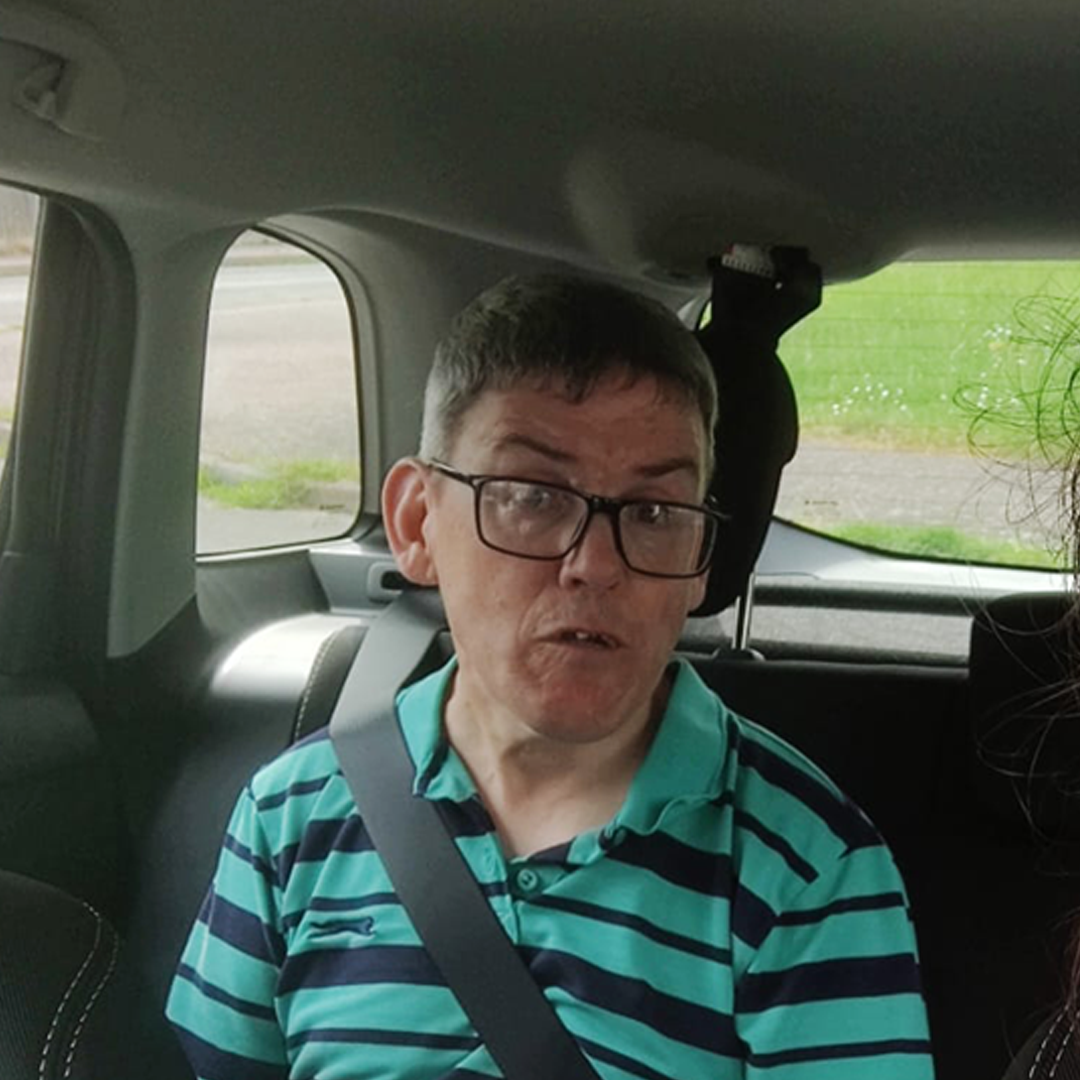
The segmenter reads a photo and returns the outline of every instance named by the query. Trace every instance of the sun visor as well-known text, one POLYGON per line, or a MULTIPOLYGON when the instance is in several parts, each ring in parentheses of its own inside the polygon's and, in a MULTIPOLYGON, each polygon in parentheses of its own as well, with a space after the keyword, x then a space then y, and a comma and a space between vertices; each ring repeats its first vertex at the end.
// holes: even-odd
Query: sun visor
POLYGON ((785 247, 764 248, 733 244, 724 255, 709 262, 713 282, 709 320, 696 334, 711 362, 718 383, 719 413, 715 443, 716 469, 709 494, 715 503, 732 520, 722 528, 705 599, 694 615, 713 615, 725 609, 745 592, 773 513, 782 469, 794 455, 798 439, 797 407, 790 380, 776 352, 779 336, 821 304, 822 274, 805 249, 785 247))

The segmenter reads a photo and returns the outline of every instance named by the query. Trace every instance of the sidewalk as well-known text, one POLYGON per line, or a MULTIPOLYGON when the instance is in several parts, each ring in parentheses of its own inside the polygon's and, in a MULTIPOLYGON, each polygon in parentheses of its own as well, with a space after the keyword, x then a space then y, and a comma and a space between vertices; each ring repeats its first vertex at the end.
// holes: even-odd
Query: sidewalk
POLYGON ((25 253, 0 254, 0 277, 29 277, 31 262, 31 254, 25 253))
MULTIPOLYGON (((232 247, 222 263, 223 267, 235 266, 305 264, 313 258, 299 249, 294 253, 277 246, 262 247, 256 244, 245 244, 232 247)), ((32 260, 30 252, 0 253, 0 277, 28 277, 32 260)))

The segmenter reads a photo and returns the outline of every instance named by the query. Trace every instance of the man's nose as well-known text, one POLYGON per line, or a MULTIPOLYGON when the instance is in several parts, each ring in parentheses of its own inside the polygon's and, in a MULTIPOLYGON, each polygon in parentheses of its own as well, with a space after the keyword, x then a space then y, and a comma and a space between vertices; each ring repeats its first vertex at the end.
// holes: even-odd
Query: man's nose
POLYGON ((577 543, 562 560, 561 575, 565 583, 576 582, 602 588, 609 588, 623 577, 629 571, 619 551, 615 533, 616 523, 610 514, 599 512, 593 515, 577 543))

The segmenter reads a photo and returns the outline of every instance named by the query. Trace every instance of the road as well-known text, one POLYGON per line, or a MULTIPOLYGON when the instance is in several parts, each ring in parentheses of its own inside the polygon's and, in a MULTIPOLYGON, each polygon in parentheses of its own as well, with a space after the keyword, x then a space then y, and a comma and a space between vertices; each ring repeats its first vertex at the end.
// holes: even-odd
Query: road
POLYGON ((794 461, 786 468, 777 508, 782 516, 827 530, 830 525, 863 523, 910 527, 941 526, 990 540, 1008 540, 1035 547, 1053 546, 1060 536, 1058 477, 1034 474, 1019 464, 1009 467, 969 455, 924 453, 831 445, 804 438, 794 461))
POLYGON ((24 274, 0 275, 0 418, 10 418, 16 392, 19 352, 21 346, 22 332, 28 287, 28 280, 24 274))
MULTIPOLYGON (((340 285, 329 269, 315 263, 253 264, 228 265, 219 274, 211 313, 204 408, 203 451, 211 456, 239 462, 308 459, 357 460, 358 446, 351 326, 340 285)), ((27 288, 25 275, 0 275, 0 417, 13 407, 27 288)))
POLYGON ((356 462, 359 444, 351 324, 341 286, 331 272, 320 264, 229 265, 219 273, 210 319, 206 384, 204 395, 203 455, 241 462, 316 460, 356 462))
MULTIPOLYGON (((351 356, 352 333, 340 286, 330 271, 316 263, 271 263, 257 261, 228 263, 219 274, 211 317, 205 401, 203 455, 216 462, 250 464, 263 468, 271 461, 356 461, 358 441, 351 356)), ((1031 516, 1030 485, 1021 473, 993 470, 984 462, 961 455, 937 455, 823 445, 806 436, 795 462, 787 469, 779 503, 783 515, 824 527, 841 522, 872 522, 896 525, 944 525, 983 536, 1045 543, 1048 524, 1031 516)), ((339 530, 347 525, 349 513, 220 510, 204 503, 200 533, 203 548, 259 541, 268 514, 298 540, 311 528, 339 530)), ((26 297, 26 277, 0 275, 0 419, 13 404, 21 321, 26 297)))

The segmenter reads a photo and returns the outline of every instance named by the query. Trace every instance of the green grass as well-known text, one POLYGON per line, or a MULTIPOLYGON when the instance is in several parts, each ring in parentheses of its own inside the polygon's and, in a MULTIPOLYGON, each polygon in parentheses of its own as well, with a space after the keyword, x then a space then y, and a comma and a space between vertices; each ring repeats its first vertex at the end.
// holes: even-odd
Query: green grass
POLYGON ((222 470, 203 465, 199 472, 199 494, 222 505, 247 509, 289 509, 319 505, 321 492, 325 485, 353 482, 358 497, 359 489, 359 470, 355 464, 323 460, 277 462, 252 471, 254 475, 228 479, 222 470))
POLYGON ((904 527, 864 523, 829 525, 827 534, 859 545, 884 551, 934 559, 1059 570, 1065 568, 1062 558, 1045 549, 1004 541, 998 541, 972 536, 949 527, 927 526, 904 527))
MULTIPOLYGON (((972 434, 990 440, 992 453, 1021 456, 1032 437, 1031 401, 1045 376, 1054 345, 1075 328, 1080 292, 1080 263, 1044 262, 897 264, 866 280, 826 288, 821 308, 784 336, 779 350, 796 388, 805 436, 850 444, 930 450, 964 451, 972 434)), ((1054 379, 1067 380, 1072 363, 1059 364, 1054 379)))
MULTIPOLYGON (((913 450, 978 455, 1050 477, 1061 472, 1080 442, 1080 395, 1072 385, 1080 376, 1080 262, 1014 261, 974 263, 899 263, 863 281, 826 287, 822 306, 782 338, 779 351, 797 392, 803 441, 871 449, 913 450)), ((875 548, 930 558, 1061 569, 1063 561, 1045 549, 963 532, 929 522, 921 527, 898 527, 874 523, 827 526, 830 534, 875 548)))

